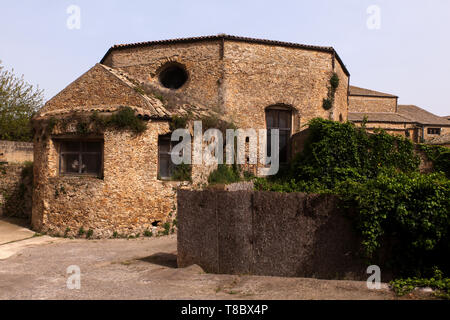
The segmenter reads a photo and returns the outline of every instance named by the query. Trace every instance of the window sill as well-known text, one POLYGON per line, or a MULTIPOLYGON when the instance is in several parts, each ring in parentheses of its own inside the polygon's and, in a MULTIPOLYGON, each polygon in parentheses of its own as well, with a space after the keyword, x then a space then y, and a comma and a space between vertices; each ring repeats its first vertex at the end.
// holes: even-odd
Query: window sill
POLYGON ((58 177, 65 178, 92 178, 100 180, 103 180, 103 177, 98 176, 100 175, 90 174, 59 174, 58 177))

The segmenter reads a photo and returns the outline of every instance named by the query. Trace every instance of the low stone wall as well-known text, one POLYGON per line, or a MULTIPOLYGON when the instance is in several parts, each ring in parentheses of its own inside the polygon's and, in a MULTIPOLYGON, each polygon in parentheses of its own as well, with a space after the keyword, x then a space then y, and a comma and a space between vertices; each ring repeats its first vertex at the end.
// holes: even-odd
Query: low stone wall
POLYGON ((312 277, 326 279, 367 279, 366 266, 359 258, 360 240, 355 233, 351 222, 338 207, 338 198, 328 195, 311 195, 300 193, 285 194, 272 192, 238 191, 234 192, 220 191, 198 191, 178 190, 178 267, 184 267, 194 264, 200 265, 206 272, 226 274, 247 274, 273 276, 304 277, 312 277))
POLYGON ((32 180, 33 169, 31 165, 11 164, 0 165, 0 216, 17 217, 31 219, 32 205, 32 190, 33 178, 32 180))
POLYGON ((0 141, 0 162, 17 163, 22 163, 28 161, 33 162, 33 143, 27 142, 5 141, 0 141))

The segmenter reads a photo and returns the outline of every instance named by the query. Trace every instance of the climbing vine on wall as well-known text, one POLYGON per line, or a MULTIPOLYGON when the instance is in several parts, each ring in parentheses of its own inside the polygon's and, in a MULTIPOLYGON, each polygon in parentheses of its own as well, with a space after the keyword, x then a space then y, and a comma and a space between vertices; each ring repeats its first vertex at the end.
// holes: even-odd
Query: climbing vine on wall
POLYGON ((335 94, 339 85, 339 78, 337 74, 333 73, 329 81, 328 93, 327 98, 323 99, 323 109, 328 110, 332 108, 334 103, 335 98, 335 94))
POLYGON ((419 158, 414 151, 414 144, 406 138, 390 135, 381 130, 371 134, 349 123, 342 123, 319 119, 313 119, 309 124, 310 134, 303 152, 298 154, 286 171, 271 179, 257 179, 255 185, 258 190, 266 190, 282 192, 307 192, 336 194, 342 201, 342 207, 346 209, 354 221, 355 228, 361 237, 362 251, 369 264, 379 264, 380 249, 384 250, 393 271, 402 276, 429 276, 432 269, 437 267, 446 274, 450 274, 450 265, 447 258, 450 254, 450 181, 444 174, 442 168, 449 167, 448 149, 425 146, 421 147, 434 163, 436 172, 429 174, 419 173, 419 158))
POLYGON ((450 148, 439 146, 420 144, 418 146, 419 150, 423 151, 429 160, 432 161, 434 171, 440 171, 446 174, 447 178, 450 178, 450 148))

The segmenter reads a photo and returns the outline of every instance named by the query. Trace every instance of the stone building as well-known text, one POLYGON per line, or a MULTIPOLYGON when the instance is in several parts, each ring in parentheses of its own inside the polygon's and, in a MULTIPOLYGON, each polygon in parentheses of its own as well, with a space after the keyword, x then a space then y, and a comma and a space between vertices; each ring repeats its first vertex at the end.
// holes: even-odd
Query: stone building
POLYGON ((446 135, 450 133, 450 121, 444 117, 437 116, 419 107, 412 105, 398 105, 398 97, 394 95, 361 88, 350 85, 349 94, 349 107, 348 120, 360 126, 364 122, 367 129, 372 131, 378 128, 384 129, 387 133, 402 135, 410 138, 415 142, 419 142, 434 143, 438 137, 446 135))
POLYGON ((87 231, 95 237, 109 237, 115 235, 138 235, 157 226, 170 227, 176 211, 176 188, 191 188, 204 185, 213 166, 192 165, 189 181, 173 181, 175 168, 171 165, 169 158, 172 146, 168 135, 180 119, 188 120, 186 126, 192 131, 192 119, 215 119, 239 128, 268 129, 280 129, 280 158, 286 161, 290 150, 289 138, 295 133, 299 132, 310 119, 319 117, 346 122, 348 115, 349 72, 333 48, 313 46, 224 35, 148 42, 112 46, 101 61, 46 103, 33 120, 35 126, 34 149, 34 184, 32 226, 37 231, 68 236, 82 234, 87 231), (128 127, 106 126, 107 121, 125 110, 132 110, 133 115, 146 122, 144 130, 136 133, 128 127), (338 76, 339 84, 335 91, 331 84, 333 75, 338 76), (324 100, 332 101, 325 108, 324 100))

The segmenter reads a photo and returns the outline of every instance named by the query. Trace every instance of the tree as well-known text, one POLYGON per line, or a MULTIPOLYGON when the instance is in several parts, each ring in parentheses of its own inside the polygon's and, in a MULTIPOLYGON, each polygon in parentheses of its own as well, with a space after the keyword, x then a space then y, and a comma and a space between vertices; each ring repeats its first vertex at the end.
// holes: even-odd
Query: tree
POLYGON ((32 131, 30 122, 31 118, 42 105, 43 101, 43 91, 38 88, 31 85, 24 80, 23 76, 18 77, 14 74, 14 70, 10 71, 4 69, 0 62, 0 140, 25 141, 32 141, 32 131))

